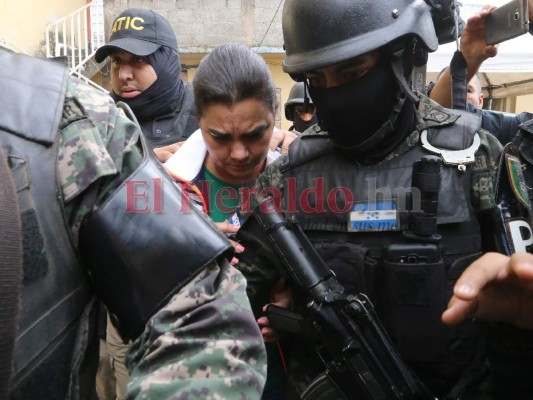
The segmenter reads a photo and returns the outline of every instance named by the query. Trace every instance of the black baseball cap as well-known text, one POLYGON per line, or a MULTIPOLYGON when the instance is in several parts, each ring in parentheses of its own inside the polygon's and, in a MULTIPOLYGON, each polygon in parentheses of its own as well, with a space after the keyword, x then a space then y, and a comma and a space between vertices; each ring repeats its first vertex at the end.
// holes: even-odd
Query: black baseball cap
POLYGON ((96 51, 95 58, 98 63, 102 62, 109 54, 117 49, 121 49, 138 56, 146 56, 153 53, 162 46, 167 46, 177 52, 177 42, 175 34, 169 22, 159 14, 149 9, 131 8, 121 13, 113 22, 112 33, 109 42, 96 51))

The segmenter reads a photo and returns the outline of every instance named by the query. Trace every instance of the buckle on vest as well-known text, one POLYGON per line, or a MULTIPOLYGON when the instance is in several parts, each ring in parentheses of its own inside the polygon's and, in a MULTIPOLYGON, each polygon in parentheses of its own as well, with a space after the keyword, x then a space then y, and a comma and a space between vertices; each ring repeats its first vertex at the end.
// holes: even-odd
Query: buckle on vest
POLYGON ((424 130, 420 136, 421 143, 423 148, 433 153, 440 155, 444 163, 448 165, 457 165, 460 172, 464 172, 466 168, 465 164, 475 163, 475 153, 480 146, 480 138, 477 132, 474 135, 472 144, 469 148, 461 150, 449 150, 437 148, 430 144, 427 138, 427 130, 424 130))

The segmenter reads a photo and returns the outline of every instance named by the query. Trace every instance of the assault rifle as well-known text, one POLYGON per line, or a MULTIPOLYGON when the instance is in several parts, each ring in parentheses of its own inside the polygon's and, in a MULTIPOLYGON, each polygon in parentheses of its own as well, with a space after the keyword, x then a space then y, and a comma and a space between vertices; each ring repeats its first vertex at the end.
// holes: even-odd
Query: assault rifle
POLYGON ((273 199, 269 197, 262 202, 247 219, 237 234, 237 239, 255 243, 264 252, 266 248, 274 251, 271 260, 277 263, 283 275, 288 277, 293 285, 293 289, 302 292, 307 303, 305 316, 270 305, 267 314, 272 325, 276 328, 276 319, 287 330, 297 331, 304 323, 307 329, 300 329, 301 333, 318 337, 320 344, 317 350, 326 370, 304 392, 302 399, 328 399, 389 400, 393 399, 412 400, 436 399, 424 385, 406 366, 384 330, 368 298, 363 294, 352 295, 347 293, 296 222, 287 219, 273 208, 273 199))

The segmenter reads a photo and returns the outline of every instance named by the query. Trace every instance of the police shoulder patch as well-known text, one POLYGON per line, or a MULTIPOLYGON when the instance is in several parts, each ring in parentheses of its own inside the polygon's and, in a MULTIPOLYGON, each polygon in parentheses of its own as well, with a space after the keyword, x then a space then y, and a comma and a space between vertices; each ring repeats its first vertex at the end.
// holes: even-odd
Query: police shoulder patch
POLYGON ((450 115, 446 113, 441 110, 436 109, 432 109, 426 116, 425 119, 430 121, 434 121, 440 123, 444 122, 444 121, 450 117, 450 115))
POLYGON ((531 204, 530 201, 522 170, 522 165, 520 161, 516 156, 506 153, 505 155, 506 167, 510 184, 514 194, 519 201, 527 208, 531 208, 531 204))
POLYGON ((66 97, 63 107, 62 120, 61 118, 60 130, 66 127, 72 123, 77 121, 83 119, 87 118, 87 115, 83 107, 75 97, 66 97))

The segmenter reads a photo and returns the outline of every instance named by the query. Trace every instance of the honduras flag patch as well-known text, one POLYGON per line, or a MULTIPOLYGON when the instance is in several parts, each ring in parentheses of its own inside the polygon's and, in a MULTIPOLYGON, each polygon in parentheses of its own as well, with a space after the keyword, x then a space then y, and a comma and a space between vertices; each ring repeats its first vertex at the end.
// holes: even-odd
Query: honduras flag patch
POLYGON ((353 204, 349 213, 348 231, 355 232, 370 232, 393 231, 399 231, 398 211, 395 202, 370 202, 368 203, 361 203, 353 204))

